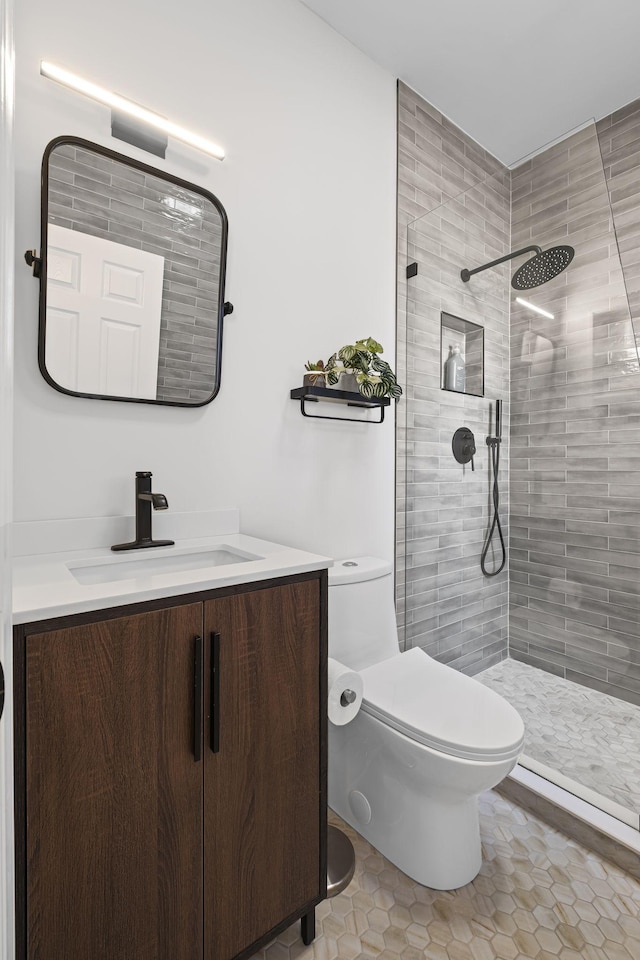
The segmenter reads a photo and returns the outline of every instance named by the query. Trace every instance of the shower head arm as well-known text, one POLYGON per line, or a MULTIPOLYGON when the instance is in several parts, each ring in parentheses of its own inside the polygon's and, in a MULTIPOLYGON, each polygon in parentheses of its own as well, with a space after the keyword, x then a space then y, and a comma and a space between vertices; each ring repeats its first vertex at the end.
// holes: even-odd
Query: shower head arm
POLYGON ((468 282, 471 276, 475 274, 508 261, 516 257, 526 253, 532 252, 538 255, 542 254, 542 249, 536 245, 532 245, 507 254, 507 255, 483 265, 472 270, 465 269, 461 270, 461 278, 463 282, 468 282))

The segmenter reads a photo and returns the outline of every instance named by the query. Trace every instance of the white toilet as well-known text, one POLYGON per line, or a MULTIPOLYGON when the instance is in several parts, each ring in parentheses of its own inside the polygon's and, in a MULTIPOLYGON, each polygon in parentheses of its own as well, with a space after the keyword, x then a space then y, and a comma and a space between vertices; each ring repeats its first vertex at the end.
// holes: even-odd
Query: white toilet
POLYGON ((329 762, 328 787, 330 807, 407 875, 419 883, 435 889, 454 889, 473 881, 481 866, 477 796, 500 782, 514 767, 523 745, 524 725, 518 713, 506 700, 476 680, 434 660, 418 647, 399 653, 394 607, 392 566, 387 561, 368 557, 336 562, 329 572, 329 656, 362 674, 364 690, 361 710, 351 722, 340 727, 329 722, 329 762))

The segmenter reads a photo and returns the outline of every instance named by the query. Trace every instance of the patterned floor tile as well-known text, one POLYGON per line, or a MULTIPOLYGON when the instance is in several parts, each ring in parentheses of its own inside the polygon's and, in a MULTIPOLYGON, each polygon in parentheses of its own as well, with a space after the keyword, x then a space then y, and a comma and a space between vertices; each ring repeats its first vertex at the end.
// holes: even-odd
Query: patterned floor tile
POLYGON ((640 813, 640 707, 587 688, 512 659, 506 659, 479 674, 475 677, 503 696, 518 710, 525 724, 525 754, 636 813, 640 813))
POLYGON ((459 890, 450 892, 432 891, 410 880, 332 813, 329 820, 348 833, 356 852, 356 869, 353 881, 343 893, 317 908, 317 939, 307 948, 300 941, 298 924, 254 956, 253 960, 354 960, 373 958, 384 960, 596 960, 638 960, 640 956, 640 883, 494 792, 489 792, 480 799, 483 864, 477 879, 459 890))

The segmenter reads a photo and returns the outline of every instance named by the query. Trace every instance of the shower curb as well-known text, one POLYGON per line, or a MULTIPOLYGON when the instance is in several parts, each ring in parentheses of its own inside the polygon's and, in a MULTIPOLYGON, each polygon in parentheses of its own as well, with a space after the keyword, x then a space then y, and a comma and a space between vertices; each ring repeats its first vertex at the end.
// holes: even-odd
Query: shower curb
POLYGON ((517 765, 512 773, 495 788, 498 793, 537 816, 550 825, 631 875, 640 881, 640 832, 522 766, 517 765))

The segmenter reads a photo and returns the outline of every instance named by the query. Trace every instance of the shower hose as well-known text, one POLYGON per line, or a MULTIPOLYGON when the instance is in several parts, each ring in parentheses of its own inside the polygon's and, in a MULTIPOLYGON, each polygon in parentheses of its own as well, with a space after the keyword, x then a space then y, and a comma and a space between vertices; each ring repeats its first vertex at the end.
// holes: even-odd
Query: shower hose
POLYGON ((501 439, 497 437, 487 437, 487 444, 489 448, 493 478, 492 496, 493 508, 493 516, 490 528, 482 551, 480 563, 483 574, 488 577, 493 577, 500 573, 506 564, 506 549, 499 516, 499 495, 498 474, 501 439), (487 569, 486 564, 487 555, 496 529, 498 533, 502 555, 502 560, 499 566, 491 571, 487 569))

